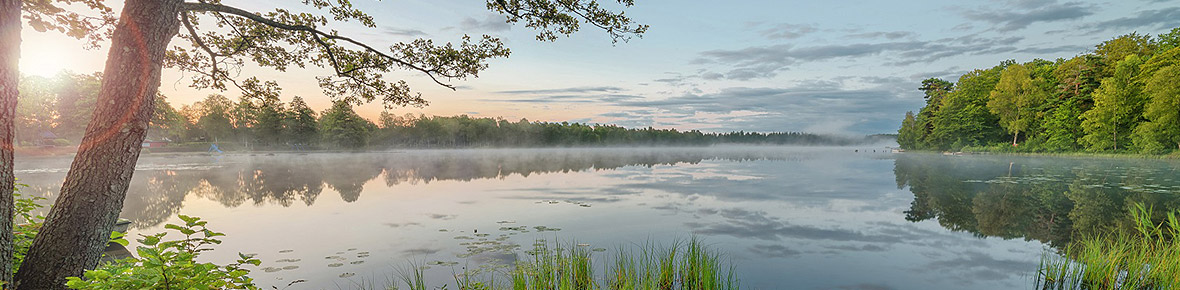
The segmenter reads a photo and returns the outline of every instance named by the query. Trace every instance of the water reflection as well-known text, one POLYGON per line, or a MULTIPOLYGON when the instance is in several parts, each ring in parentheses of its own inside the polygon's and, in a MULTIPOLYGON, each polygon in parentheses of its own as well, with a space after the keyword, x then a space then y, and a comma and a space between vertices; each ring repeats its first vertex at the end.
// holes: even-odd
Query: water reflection
POLYGON ((1091 159, 1005 157, 953 157, 917 154, 907 154, 896 159, 894 169, 898 189, 908 186, 915 198, 906 213, 906 220, 914 222, 933 219, 949 230, 969 232, 981 237, 1020 238, 1044 242, 1059 247, 1080 236, 1129 229, 1130 225, 1126 216, 1132 203, 1142 203, 1155 209, 1156 218, 1162 220, 1166 211, 1180 208, 1180 173, 1175 162, 1156 160, 1091 159))
MULTIPOLYGON (((704 160, 748 161, 757 160, 802 160, 808 156, 773 154, 763 151, 648 149, 617 149, 463 150, 417 150, 413 151, 341 154, 254 154, 199 156, 170 155, 146 156, 139 161, 121 216, 132 220, 134 229, 158 226, 180 211, 187 195, 215 201, 226 207, 274 205, 289 207, 295 204, 313 205, 325 187, 339 193, 341 200, 351 203, 360 200, 365 183, 380 177, 387 186, 424 183, 443 180, 468 181, 480 179, 500 179, 515 175, 527 177, 534 174, 563 173, 592 170, 609 170, 627 166, 650 166, 700 163, 704 160)), ((24 161, 15 173, 32 186, 27 191, 53 200, 69 163, 60 159, 24 161)))
MULTIPOLYGON (((260 254, 270 268, 257 273, 259 280, 281 286, 292 279, 308 279, 308 287, 328 288, 346 283, 345 276, 386 278, 390 269, 413 259, 451 263, 510 262, 514 255, 501 250, 531 245, 535 238, 566 238, 608 248, 647 239, 665 243, 694 234, 707 239, 736 260, 745 285, 774 290, 788 280, 797 289, 1020 289, 1035 266, 1045 243, 1061 245, 1080 233, 1116 229, 1127 205, 1140 200, 1161 209, 1178 207, 1175 193, 1180 191, 1176 162, 1146 160, 1086 160, 975 156, 953 157, 916 154, 853 153, 852 149, 772 148, 699 148, 496 150, 422 150, 374 153, 226 155, 217 161, 213 156, 147 155, 140 162, 123 211, 143 233, 155 232, 178 213, 201 216, 228 234, 225 248, 260 254)), ((43 195, 53 197, 69 161, 41 160, 19 165, 18 175, 43 195)), ((451 279, 449 269, 440 268, 438 280, 451 279)), ((222 258, 233 259, 237 252, 226 252, 222 258)))

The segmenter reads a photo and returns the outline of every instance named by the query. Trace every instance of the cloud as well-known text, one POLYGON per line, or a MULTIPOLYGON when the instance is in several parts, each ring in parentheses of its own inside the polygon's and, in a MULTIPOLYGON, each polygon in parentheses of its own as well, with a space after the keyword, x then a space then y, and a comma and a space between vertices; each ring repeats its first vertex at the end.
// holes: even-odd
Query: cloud
POLYGON ((849 37, 854 38, 866 39, 879 38, 884 38, 890 40, 895 40, 905 38, 910 38, 918 36, 915 32, 899 31, 893 31, 891 32, 873 32, 857 33, 848 35, 849 37))
POLYGON ((921 98, 900 98, 896 87, 913 86, 912 81, 898 78, 891 84, 878 84, 875 88, 856 90, 844 90, 838 83, 831 81, 815 81, 788 88, 736 87, 725 88, 716 92, 699 94, 691 93, 658 100, 639 99, 617 102, 618 106, 645 108, 666 115, 664 119, 678 121, 676 117, 666 117, 668 113, 684 116, 695 116, 700 114, 731 115, 745 112, 745 116, 735 116, 713 128, 702 128, 720 131, 806 131, 816 133, 845 134, 890 132, 896 130, 897 116, 921 106, 921 98))
POLYGON ((762 31, 762 35, 770 39, 786 39, 786 40, 799 38, 805 35, 818 31, 814 26, 801 24, 794 24, 784 23, 762 31))
POLYGON ((388 36, 403 37, 416 38, 430 35, 422 30, 414 29, 407 29, 391 28, 387 27, 382 29, 383 34, 388 36))
POLYGON ((503 94, 527 94, 531 95, 544 94, 558 94, 581 93, 611 93, 623 91, 623 88, 611 86, 589 86, 585 87, 577 87, 553 89, 522 90, 499 91, 494 93, 503 94))
POLYGON ((803 47, 787 44, 751 47, 733 50, 713 50, 702 52, 693 63, 704 64, 720 64, 730 67, 728 72, 722 73, 717 77, 726 79, 743 80, 774 77, 779 72, 804 63, 841 59, 881 56, 893 57, 891 62, 886 58, 885 65, 908 65, 916 63, 927 63, 946 58, 964 55, 979 55, 1003 53, 1017 50, 1016 44, 1025 38, 1019 36, 983 37, 973 35, 961 36, 963 37, 947 38, 930 41, 899 41, 875 43, 844 44, 803 47))
POLYGON ((1009 10, 977 10, 967 11, 962 14, 967 18, 973 20, 991 23, 998 31, 1007 32, 1024 29, 1034 23, 1041 22, 1050 22, 1079 19, 1094 14, 1095 6, 1076 2, 1058 3, 1054 0, 1019 0, 1008 2, 1013 7, 1004 7, 1009 10))
POLYGON ((1180 26, 1180 7, 1171 7, 1162 9, 1141 11, 1134 15, 1096 23, 1085 27, 1095 32, 1111 30, 1124 30, 1142 28, 1170 28, 1180 26))
POLYGON ((482 20, 470 17, 468 17, 461 21, 459 27, 465 31, 475 31, 498 32, 503 32, 511 29, 511 25, 506 22, 504 16, 493 14, 487 14, 482 20))

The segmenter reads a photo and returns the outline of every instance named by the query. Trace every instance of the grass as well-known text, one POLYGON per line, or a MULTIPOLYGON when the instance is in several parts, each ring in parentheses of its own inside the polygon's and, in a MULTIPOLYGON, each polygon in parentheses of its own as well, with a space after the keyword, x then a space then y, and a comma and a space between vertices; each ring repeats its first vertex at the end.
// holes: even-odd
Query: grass
MULTIPOLYGON (((526 252, 530 257, 518 259, 516 263, 499 272, 480 276, 483 280, 476 281, 476 277, 467 273, 454 273, 456 288, 462 290, 577 290, 606 289, 612 290, 633 289, 660 290, 721 290, 740 289, 739 282, 731 265, 719 254, 694 237, 686 242, 676 242, 668 246, 661 246, 651 243, 639 246, 637 250, 620 247, 614 254, 598 253, 585 244, 552 242, 538 241, 533 250, 526 252), (596 265, 601 266, 602 273, 595 273, 596 265), (596 263, 598 258, 604 259, 596 263)), ((426 289, 421 266, 401 271, 402 282, 386 287, 392 290, 404 285, 411 289, 426 289)), ((439 289, 447 289, 447 285, 442 285, 439 289)))
POLYGON ((1054 253, 1044 253, 1035 282, 1038 289, 1057 289, 1064 290, 1085 289, 1096 290, 1119 289, 1180 289, 1180 241, 1175 239, 1180 236, 1180 223, 1175 212, 1168 213, 1166 222, 1156 223, 1150 219, 1152 210, 1138 204, 1131 212, 1132 219, 1136 224, 1136 231, 1086 237, 1068 246, 1064 251, 1065 256, 1054 253))

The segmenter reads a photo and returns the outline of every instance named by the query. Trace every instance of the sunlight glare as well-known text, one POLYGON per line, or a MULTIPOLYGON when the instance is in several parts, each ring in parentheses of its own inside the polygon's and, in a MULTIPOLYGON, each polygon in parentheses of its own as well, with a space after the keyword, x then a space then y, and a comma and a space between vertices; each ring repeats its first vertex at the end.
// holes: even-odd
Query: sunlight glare
POLYGON ((26 49, 21 52, 20 67, 21 73, 27 75, 33 75, 45 77, 51 77, 64 70, 70 69, 67 66, 71 63, 72 57, 70 54, 58 49, 41 48, 43 49, 26 49))

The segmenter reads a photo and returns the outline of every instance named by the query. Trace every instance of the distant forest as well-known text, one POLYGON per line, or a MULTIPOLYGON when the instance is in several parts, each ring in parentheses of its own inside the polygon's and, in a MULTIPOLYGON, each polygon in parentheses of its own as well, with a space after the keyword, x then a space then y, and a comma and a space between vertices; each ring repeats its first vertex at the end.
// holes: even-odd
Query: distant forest
POLYGON ((1007 60, 992 68, 975 70, 960 77, 957 83, 935 78, 925 80, 919 89, 925 93, 926 105, 916 114, 907 111, 898 134, 898 144, 907 149, 1042 152, 1068 152, 1077 151, 1123 153, 1166 154, 1180 150, 1180 27, 1155 37, 1133 33, 1116 37, 1097 45, 1093 51, 1070 58, 1051 61, 1039 59, 1024 63, 1007 60))
MULTIPOLYGON (((196 145, 216 142, 223 147, 269 149, 300 148, 423 148, 595 146, 754 144, 793 145, 855 145, 893 141, 894 135, 875 135, 859 137, 847 137, 795 132, 769 133, 744 132, 714 133, 647 128, 637 129, 595 124, 539 122, 522 119, 514 122, 499 118, 475 118, 464 115, 447 117, 406 114, 400 116, 384 111, 375 123, 358 115, 348 102, 336 102, 329 108, 320 112, 313 111, 299 96, 286 103, 280 102, 278 89, 264 95, 240 96, 236 102, 222 95, 210 95, 198 102, 175 109, 163 96, 156 98, 155 112, 147 134, 148 140, 192 145, 190 149, 201 149, 196 145)), ((84 75, 63 73, 51 78, 26 75, 22 80, 17 123, 17 139, 22 146, 56 145, 61 146, 76 144, 80 140, 91 117, 101 78, 100 74, 84 75)))

